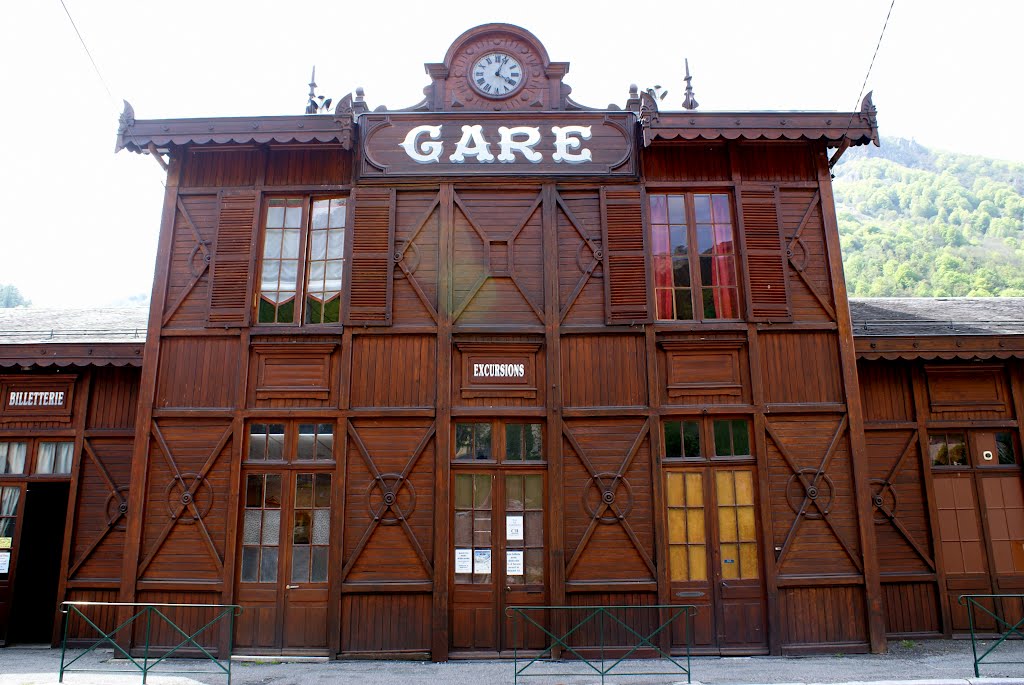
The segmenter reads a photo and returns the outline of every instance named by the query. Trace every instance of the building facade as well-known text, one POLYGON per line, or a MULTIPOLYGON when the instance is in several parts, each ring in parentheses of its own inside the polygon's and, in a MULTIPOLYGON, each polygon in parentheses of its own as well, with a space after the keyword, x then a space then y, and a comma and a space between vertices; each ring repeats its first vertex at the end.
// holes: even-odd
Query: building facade
MULTIPOLYGON (((633 89, 624 107, 588 108, 569 98, 568 63, 551 61, 537 38, 516 26, 492 24, 471 29, 454 42, 441 62, 428 64, 424 101, 405 110, 370 110, 359 91, 327 115, 138 121, 129 107, 122 116, 117 147, 155 155, 168 171, 151 309, 141 369, 113 381, 82 358, 67 433, 71 488, 57 595, 70 600, 243 604, 233 640, 238 653, 428 655, 435 660, 543 646, 510 631, 507 606, 694 604, 693 635, 675 629, 671 646, 721 654, 882 651, 888 636, 941 636, 964 628, 956 598, 962 591, 1013 589, 1024 571, 1024 507, 1020 479, 1021 368, 1012 334, 892 328, 906 313, 865 312, 856 340, 843 278, 830 168, 847 147, 879 142, 871 97, 854 113, 660 111, 654 94, 633 89), (106 452, 93 431, 118 431, 106 452)), ((19 370, 12 391, 55 392, 40 350, 11 344, 19 370)), ((42 454, 33 433, 51 426, 15 422, 5 405, 0 439, 42 454)), ((31 516, 9 514, 12 550, 24 549, 31 516)), ((14 474, 0 484, 26 492, 35 477, 14 474)), ((96 620, 113 627, 113 610, 96 620)))

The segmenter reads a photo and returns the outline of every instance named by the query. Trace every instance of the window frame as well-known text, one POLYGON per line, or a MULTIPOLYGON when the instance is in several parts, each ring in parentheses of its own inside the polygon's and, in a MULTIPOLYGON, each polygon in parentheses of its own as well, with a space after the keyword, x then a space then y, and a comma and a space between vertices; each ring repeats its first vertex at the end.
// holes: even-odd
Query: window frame
POLYGON ((0 485, 13 481, 63 481, 70 480, 74 474, 77 465, 81 458, 81 446, 74 435, 37 435, 33 436, 15 435, 0 435, 0 442, 11 443, 26 443, 25 465, 22 473, 0 473, 0 485), (38 473, 39 454, 40 446, 47 443, 67 443, 72 445, 72 451, 70 468, 68 472, 56 473, 38 473))
POLYGON ((264 327, 268 330, 295 329, 309 329, 313 330, 334 329, 344 325, 351 259, 351 237, 353 214, 352 192, 350 188, 333 192, 267 192, 262 196, 258 237, 256 246, 257 256, 255 263, 252 314, 252 324, 255 329, 264 327), (302 216, 300 220, 294 315, 292 322, 260 321, 260 307, 262 299, 262 277, 265 258, 265 243, 269 210, 274 200, 301 200, 302 216), (342 269, 338 322, 306 323, 308 287, 307 276, 311 261, 312 231, 312 210, 315 202, 336 199, 345 199, 345 219, 342 240, 342 269))
MULTIPOLYGON (((746 464, 756 461, 753 422, 751 415, 722 414, 706 415, 689 415, 663 415, 659 423, 662 432, 661 459, 664 464, 674 466, 719 464, 717 463, 746 464), (666 424, 670 422, 690 423, 698 423, 700 446, 700 455, 696 457, 676 456, 667 456, 666 424), (747 437, 750 454, 716 456, 715 423, 720 421, 745 421, 747 428, 747 437)), ((685 445, 684 432, 680 431, 681 445, 685 445)))
MULTIPOLYGON (((339 446, 338 420, 332 417, 315 417, 287 418, 248 418, 244 424, 244 448, 242 456, 242 465, 249 468, 275 469, 290 468, 310 470, 320 466, 329 466, 337 463, 339 446), (311 424, 317 427, 330 424, 333 428, 330 458, 298 458, 299 426, 311 424), (255 424, 265 426, 284 425, 282 459, 250 459, 252 428, 255 424)), ((313 436, 320 436, 320 431, 316 430, 313 436)))
POLYGON ((449 459, 452 467, 465 468, 484 465, 492 466, 499 465, 514 468, 530 468, 547 465, 546 444, 547 438, 545 420, 541 417, 480 418, 472 417, 456 417, 451 420, 451 449, 449 459), (491 428, 491 455, 490 459, 460 458, 456 457, 458 426, 466 424, 489 424, 491 428), (540 459, 508 459, 506 427, 512 425, 528 425, 531 424, 540 425, 540 459))
MULTIPOLYGON (((745 271, 741 265, 741 252, 739 242, 740 231, 734 188, 707 187, 681 188, 670 186, 649 186, 646 193, 647 241, 649 246, 651 262, 650 270, 652 317, 656 325, 683 325, 724 323, 731 324, 746 321, 746 310, 744 284, 745 271), (693 198, 698 195, 725 195, 729 209, 733 248, 731 255, 734 267, 737 316, 732 318, 705 318, 703 305, 703 289, 715 289, 716 286, 703 284, 700 271, 700 255, 697 239, 696 207, 693 198), (690 299, 693 316, 687 319, 659 318, 655 260, 666 256, 671 260, 673 255, 656 255, 654 251, 654 220, 651 203, 654 196, 670 196, 683 195, 686 226, 690 299)), ((673 311, 675 307, 674 292, 676 288, 673 269, 673 311)))

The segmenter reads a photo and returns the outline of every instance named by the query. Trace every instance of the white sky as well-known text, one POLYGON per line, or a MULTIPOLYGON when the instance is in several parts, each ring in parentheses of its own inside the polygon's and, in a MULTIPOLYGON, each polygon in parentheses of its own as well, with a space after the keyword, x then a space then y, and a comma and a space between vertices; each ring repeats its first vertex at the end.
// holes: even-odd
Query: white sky
MULTIPOLYGON (((550 0, 411 2, 400 0, 313 2, 85 0, 65 0, 116 101, 110 98, 90 64, 58 0, 6 1, 0 9, 0 126, 4 136, 0 174, 0 283, 13 283, 37 306, 90 307, 107 305, 150 291, 162 199, 161 170, 149 156, 113 152, 121 97, 131 101, 139 118, 298 114, 304 107, 311 65, 316 64, 319 93, 336 98, 362 85, 371 106, 408 107, 418 102, 428 81, 422 63, 441 61, 451 42, 469 27, 488 22, 513 22, 535 33, 554 60, 572 63, 565 82, 573 87, 573 99, 588 106, 624 105, 630 83, 668 88, 665 108, 677 108, 683 97, 682 60, 688 56, 700 110, 821 109, 849 111, 854 106, 889 5, 889 0, 842 2, 558 2, 550 0)), ((1024 162, 1024 140, 1018 131, 1022 110, 1020 27, 1024 24, 1024 2, 945 2, 898 0, 867 87, 874 90, 882 135, 909 137, 945 149, 1024 162)))

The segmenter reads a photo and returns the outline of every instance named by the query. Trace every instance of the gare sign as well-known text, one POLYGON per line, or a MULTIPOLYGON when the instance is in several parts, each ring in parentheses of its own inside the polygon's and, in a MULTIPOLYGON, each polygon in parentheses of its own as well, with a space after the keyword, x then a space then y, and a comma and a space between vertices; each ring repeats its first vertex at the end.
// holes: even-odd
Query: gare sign
POLYGON ((362 177, 429 175, 604 175, 627 176, 636 174, 633 141, 634 114, 627 112, 606 112, 504 113, 483 112, 470 114, 435 113, 431 114, 394 113, 362 115, 359 119, 362 155, 360 171, 362 177))

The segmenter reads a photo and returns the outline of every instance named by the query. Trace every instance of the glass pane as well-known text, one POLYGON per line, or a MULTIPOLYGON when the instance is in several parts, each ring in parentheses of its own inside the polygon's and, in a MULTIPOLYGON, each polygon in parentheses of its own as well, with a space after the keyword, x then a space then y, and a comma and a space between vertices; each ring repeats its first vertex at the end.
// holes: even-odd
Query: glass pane
POLYGON ((268 439, 267 450, 267 458, 273 460, 282 460, 284 457, 284 442, 285 426, 282 424, 271 424, 267 426, 268 439))
POLYGON ((544 556, 544 549, 526 549, 524 555, 524 582, 530 584, 543 583, 544 556))
POLYGON ((260 545, 260 525, 262 518, 262 512, 258 510, 248 510, 244 512, 243 537, 243 544, 248 545, 260 545))
POLYGON ((964 434, 960 433, 954 434, 947 434, 946 438, 949 448, 949 457, 951 465, 967 465, 967 454, 964 434))
POLYGON ((527 511, 524 515, 524 542, 527 547, 539 547, 543 546, 543 512, 539 511, 527 511))
POLYGON ((327 254, 328 258, 337 259, 341 259, 344 255, 344 230, 333 230, 328 232, 328 247, 327 254))
POLYGON ((672 259, 673 277, 673 282, 675 286, 682 287, 689 287, 690 283, 690 275, 688 258, 684 257, 676 257, 672 259))
POLYGON ((472 511, 456 511, 454 519, 454 545, 457 547, 472 547, 472 511))
POLYGON ((311 543, 312 521, 311 512, 307 511, 296 511, 294 515, 293 532, 293 543, 296 545, 307 545, 311 543))
POLYGON ((686 222, 685 214, 684 195, 667 195, 668 219, 671 224, 681 224, 686 222))
POLYGON ((525 456, 527 460, 540 460, 543 458, 542 453, 542 426, 539 424, 526 424, 524 434, 525 442, 525 456))
MULTIPOLYGON (((0 516, 12 516, 16 513, 18 504, 20 497, 20 488, 15 486, 8 486, 6 487, 0 487, 0 516)), ((6 521, 13 526, 13 519, 7 519, 6 521)), ((8 535, 1 535, 4 537, 12 537, 8 535)))
POLYGON ((19 474, 24 473, 27 451, 27 443, 15 442, 0 442, 0 474, 19 474))
POLYGON ((277 578, 278 554, 278 549, 275 547, 262 547, 261 551, 260 576, 260 582, 276 582, 277 578))
POLYGON ((712 198, 712 220, 717 223, 727 223, 731 222, 731 214, 729 206, 729 196, 726 194, 715 194, 711 196, 712 198))
POLYGON ((266 475, 266 481, 265 502, 264 506, 268 508, 279 508, 281 505, 281 475, 266 475))
POLYGON ((310 579, 313 582, 327 582, 328 578, 328 547, 314 547, 312 551, 312 559, 310 579))
POLYGON ((669 255, 671 252, 671 246, 668 226, 662 225, 652 226, 652 255, 669 255))
POLYGON ((491 542, 491 518, 490 511, 473 511, 473 546, 476 548, 486 548, 490 546, 491 542))
POLYGON ((691 580, 700 581, 707 580, 707 560, 706 551, 704 545, 688 545, 689 564, 691 573, 691 580))
POLYGON ((687 252, 688 237, 686 225, 673 225, 669 227, 670 250, 671 254, 675 256, 686 256, 687 252))
POLYGON ((683 456, 682 447, 682 422, 678 421, 665 421, 663 425, 664 427, 665 453, 666 458, 680 458, 683 456))
POLYGON ((298 474, 296 478, 295 497, 295 508, 311 508, 313 503, 313 474, 298 474))
POLYGON ((324 473, 316 474, 315 481, 314 506, 318 508, 325 508, 330 507, 331 489, 331 474, 324 473))
POLYGON ((267 446, 266 427, 264 424, 251 424, 250 428, 248 456, 249 460, 261 460, 265 459, 267 446))
POLYGON ((479 509, 485 509, 489 510, 491 506, 491 491, 492 481, 491 476, 485 475, 473 475, 474 485, 474 490, 473 507, 479 509))
POLYGON ((328 225, 328 220, 330 200, 319 200, 313 202, 313 207, 312 211, 311 224, 313 229, 325 229, 328 225))
POLYGON ((330 526, 330 509, 320 509, 313 512, 312 544, 317 545, 328 545, 330 542, 329 538, 330 526))
MULTIPOLYGON (((712 253, 715 240, 713 226, 709 224, 698 224, 696 229, 697 235, 697 241, 698 253, 703 257, 712 253)), ((711 284, 710 280, 705 280, 703 284, 707 285, 711 284)))
POLYGON ((540 475, 530 475, 525 477, 525 500, 524 504, 526 509, 530 509, 539 510, 543 508, 543 477, 540 475))
POLYGON ((673 305, 674 297, 674 292, 672 288, 659 288, 655 290, 655 295, 657 311, 657 316, 659 320, 672 320, 674 317, 673 305))
POLYGON ((523 426, 520 424, 508 424, 506 427, 506 459, 511 460, 522 460, 523 456, 523 426))
POLYGON ((697 223, 711 223, 711 207, 710 196, 706 194, 695 194, 693 197, 695 216, 697 223))
POLYGON ((299 424, 298 429, 298 442, 296 455, 298 459, 313 460, 315 452, 315 424, 299 424))
POLYGON ((521 512, 524 508, 524 482, 522 476, 508 475, 505 480, 506 500, 506 512, 521 512))
POLYGON ((263 522, 261 538, 261 544, 266 545, 275 546, 279 544, 280 536, 280 510, 267 510, 263 512, 263 522))
POLYGON ((730 456, 733 454, 731 442, 731 422, 727 420, 715 420, 713 423, 715 448, 715 456, 730 456))
POLYGON ((704 455, 701 447, 700 430, 699 423, 694 421, 688 421, 683 423, 683 456, 687 458, 700 458, 704 455))
POLYGON ((1012 434, 1008 432, 996 432, 996 440, 998 455, 998 464, 1011 465, 1016 463, 1015 453, 1013 445, 1012 434))
POLYGON ((288 201, 289 206, 286 208, 285 213, 284 226, 287 228, 299 228, 301 225, 301 219, 302 209, 297 202, 288 201))
POLYGON ((245 582, 256 582, 258 579, 259 547, 243 547, 242 556, 241 580, 245 582))
POLYGON ((491 423, 479 423, 474 425, 475 431, 475 455, 476 459, 490 459, 492 454, 491 445, 491 423))
POLYGON ((346 220, 347 198, 332 198, 331 203, 329 226, 332 228, 340 228, 345 226, 346 220))
POLYGON ((53 473, 56 449, 55 443, 40 443, 37 450, 36 473, 41 474, 48 474, 53 473))
POLYGON ((948 448, 945 441, 945 436, 941 434, 933 434, 929 436, 929 452, 933 465, 939 466, 942 465, 948 465, 948 448))
POLYGON ((74 450, 74 442, 62 442, 56 444, 56 461, 53 473, 58 474, 70 474, 72 465, 74 450))
POLYGON ((247 476, 246 487, 246 494, 245 507, 259 508, 263 506, 263 476, 260 474, 251 474, 247 476))
POLYGON ((751 454, 750 448, 748 422, 742 419, 732 420, 733 453, 736 455, 742 455, 747 456, 751 454))
POLYGON ((471 458, 472 444, 472 424, 456 424, 456 438, 455 455, 456 459, 467 458, 471 458))
POLYGON ((690 290, 686 288, 677 288, 675 291, 675 308, 676 306, 675 317, 678 320, 691 320, 694 318, 690 290))
POLYGON ((455 479, 455 505, 457 509, 468 509, 472 508, 473 496, 472 497, 473 487, 473 476, 465 474, 456 474, 455 479))
POLYGON ((310 547, 305 545, 294 545, 292 552, 292 564, 291 583, 309 582, 310 547))
POLYGON ((705 525, 704 512, 703 508, 698 506, 697 508, 691 508, 687 509, 686 543, 704 543, 705 539, 705 525))
POLYGON ((649 196, 651 214, 650 217, 651 224, 663 224, 668 222, 667 207, 667 200, 665 195, 659 194, 653 194, 649 196))
POLYGON ((683 478, 682 474, 671 472, 665 475, 667 484, 666 491, 667 502, 668 506, 673 507, 682 506, 684 502, 683 489, 683 478))
POLYGON ((268 228, 278 228, 283 226, 284 220, 284 200, 272 200, 268 211, 266 224, 268 228))
POLYGON ((333 424, 318 424, 314 459, 333 460, 334 428, 333 424))
POLYGON ((686 521, 685 510, 680 507, 670 507, 668 514, 668 540, 670 544, 680 544, 686 542, 686 521))

